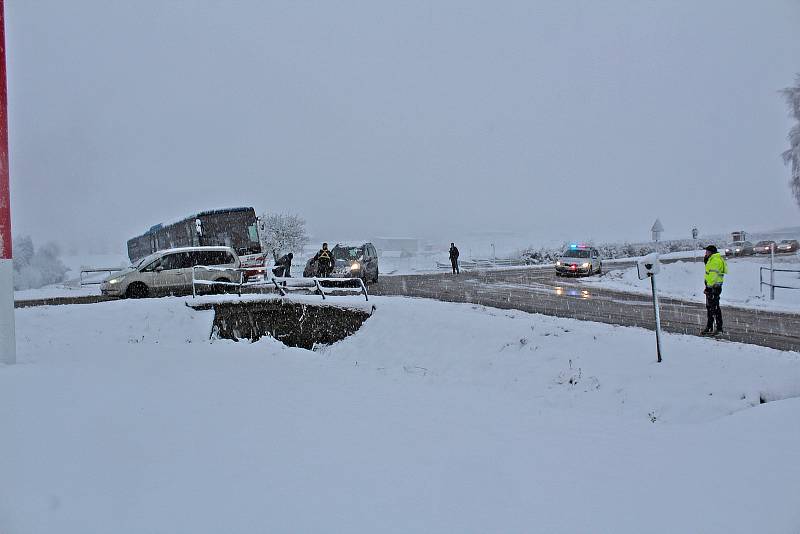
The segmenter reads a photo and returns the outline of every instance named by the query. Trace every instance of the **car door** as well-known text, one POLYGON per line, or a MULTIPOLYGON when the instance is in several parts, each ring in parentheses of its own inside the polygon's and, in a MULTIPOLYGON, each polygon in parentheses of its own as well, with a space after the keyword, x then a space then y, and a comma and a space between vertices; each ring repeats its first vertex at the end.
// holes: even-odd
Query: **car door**
POLYGON ((187 284, 185 274, 184 265, 185 253, 171 253, 162 257, 160 269, 156 271, 155 282, 156 291, 166 294, 175 293, 185 289, 187 284))

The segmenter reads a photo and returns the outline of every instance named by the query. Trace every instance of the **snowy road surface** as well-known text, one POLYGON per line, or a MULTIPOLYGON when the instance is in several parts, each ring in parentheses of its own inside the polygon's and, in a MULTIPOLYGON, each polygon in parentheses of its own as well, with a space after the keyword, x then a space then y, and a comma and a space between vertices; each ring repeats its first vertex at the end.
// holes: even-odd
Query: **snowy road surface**
POLYGON ((800 361, 796 353, 677 335, 664 336, 665 361, 657 365, 650 331, 460 304, 414 299, 376 297, 377 311, 354 336, 318 352, 287 348, 268 337, 256 343, 207 340, 212 314, 189 309, 180 298, 17 309, 19 365, 0 367, 0 531, 5 534, 162 533, 342 532, 577 533, 793 533, 800 521, 800 361))
MULTIPOLYGON (((630 293, 588 284, 579 279, 557 278, 550 269, 517 269, 478 272, 472 273, 398 276, 384 277, 369 291, 382 295, 398 295, 431 298, 454 302, 467 302, 507 309, 516 309, 529 312, 621 325, 654 328, 654 321, 651 297, 645 293, 630 293)), ((760 345, 786 350, 800 350, 800 313, 776 313, 763 310, 745 309, 723 306, 726 333, 723 339, 760 345)), ((706 322, 705 303, 665 298, 661 298, 662 326, 666 331, 697 335, 706 322)))

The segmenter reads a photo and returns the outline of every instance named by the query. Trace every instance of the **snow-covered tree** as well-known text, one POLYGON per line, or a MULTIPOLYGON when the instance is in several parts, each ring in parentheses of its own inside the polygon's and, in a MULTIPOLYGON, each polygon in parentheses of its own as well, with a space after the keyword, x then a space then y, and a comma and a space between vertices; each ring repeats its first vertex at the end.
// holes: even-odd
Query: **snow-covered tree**
POLYGON ((306 221, 298 215, 292 214, 270 214, 264 213, 260 220, 260 237, 263 250, 269 252, 275 251, 278 256, 290 252, 296 253, 300 252, 309 240, 305 227, 306 221))
POLYGON ((60 259, 60 248, 54 243, 48 243, 36 250, 32 240, 29 236, 16 236, 12 244, 13 252, 14 287, 17 291, 23 289, 37 288, 63 281, 68 269, 60 259))
POLYGON ((791 165, 791 173, 790 184, 796 201, 800 206, 800 75, 797 75, 794 86, 789 87, 781 91, 785 99, 791 114, 797 122, 789 131, 788 137, 790 148, 782 154, 783 158, 787 165, 791 165))

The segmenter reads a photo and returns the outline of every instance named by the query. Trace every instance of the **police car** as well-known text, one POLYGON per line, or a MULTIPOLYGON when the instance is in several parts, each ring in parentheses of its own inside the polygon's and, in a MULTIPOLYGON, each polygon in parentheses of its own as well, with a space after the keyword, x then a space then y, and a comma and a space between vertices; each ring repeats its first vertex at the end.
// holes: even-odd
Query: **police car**
POLYGON ((599 252, 596 248, 590 246, 579 244, 571 244, 562 254, 556 262, 555 268, 557 276, 572 275, 587 275, 598 274, 602 272, 602 263, 599 252))

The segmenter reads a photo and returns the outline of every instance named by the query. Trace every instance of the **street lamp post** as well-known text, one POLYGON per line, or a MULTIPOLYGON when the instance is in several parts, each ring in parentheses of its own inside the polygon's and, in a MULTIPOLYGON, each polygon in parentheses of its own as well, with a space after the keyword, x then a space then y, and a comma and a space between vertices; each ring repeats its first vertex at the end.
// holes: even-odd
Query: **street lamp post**
POLYGON ((4 0, 0 0, 0 363, 13 364, 16 360, 15 326, 14 319, 13 271, 9 176, 8 137, 7 94, 7 79, 6 72, 4 0))

